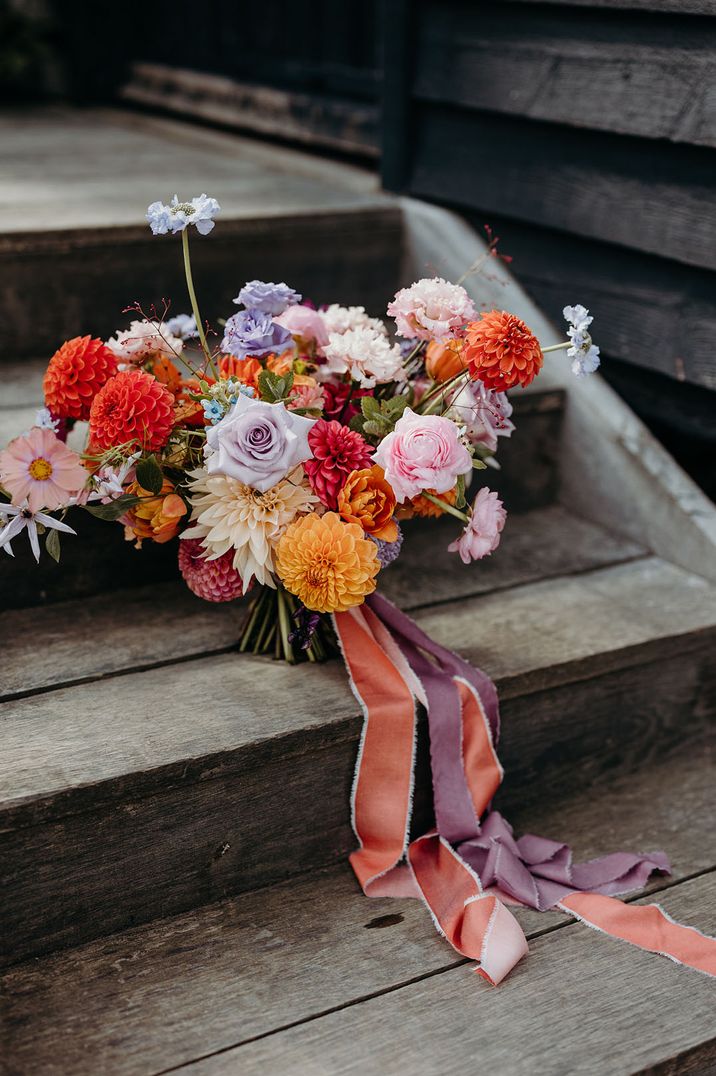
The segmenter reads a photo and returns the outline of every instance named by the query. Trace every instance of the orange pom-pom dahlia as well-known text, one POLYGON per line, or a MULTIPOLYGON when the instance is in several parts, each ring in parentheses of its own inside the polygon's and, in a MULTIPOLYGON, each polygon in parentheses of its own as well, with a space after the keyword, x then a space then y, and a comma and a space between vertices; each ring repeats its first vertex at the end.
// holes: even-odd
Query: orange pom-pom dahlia
POLYGON ((129 541, 136 537, 138 546, 143 539, 150 539, 160 544, 167 542, 178 533, 180 520, 187 512, 187 507, 183 500, 174 491, 174 487, 171 481, 165 478, 160 493, 154 496, 134 481, 127 488, 126 493, 143 498, 127 512, 123 519, 125 523, 125 536, 129 541))
POLYGON ((46 406, 56 418, 87 420, 93 399, 109 378, 116 374, 116 356, 98 339, 93 339, 88 335, 67 340, 51 358, 44 377, 43 389, 46 406))
POLYGON ((391 542, 396 541, 398 534, 398 526, 392 517, 396 507, 396 499, 393 489, 385 479, 384 472, 380 466, 375 465, 369 468, 353 471, 348 477, 338 496, 338 510, 342 518, 350 523, 357 523, 364 532, 384 541, 391 542))
POLYGON ((482 314, 480 320, 469 323, 464 337, 463 355, 473 379, 481 380, 488 388, 504 391, 516 385, 526 386, 538 375, 543 363, 543 354, 538 341, 526 324, 515 315, 504 311, 494 310, 482 314))
POLYGON ((90 413, 90 441, 101 451, 114 447, 124 446, 128 455, 138 447, 155 452, 166 444, 175 421, 174 412, 174 397, 171 392, 151 375, 139 369, 131 369, 117 374, 108 381, 94 399, 90 413))
POLYGON ((312 513, 301 517, 289 526, 279 541, 276 552, 276 565, 278 573, 288 591, 298 597, 308 609, 321 613, 341 612, 362 603, 367 595, 376 589, 376 577, 380 568, 376 544, 364 535, 360 525, 345 522, 333 511, 322 516, 312 513))

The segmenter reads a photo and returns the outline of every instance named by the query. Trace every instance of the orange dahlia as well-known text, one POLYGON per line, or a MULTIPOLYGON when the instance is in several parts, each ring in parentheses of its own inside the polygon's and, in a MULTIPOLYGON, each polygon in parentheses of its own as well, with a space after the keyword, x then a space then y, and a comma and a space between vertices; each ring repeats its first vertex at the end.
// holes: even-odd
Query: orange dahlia
POLYGON ((376 589, 376 577, 380 568, 376 544, 364 535, 360 525, 345 522, 333 511, 320 516, 314 513, 301 517, 289 526, 280 539, 276 551, 276 565, 278 573, 288 591, 298 597, 308 609, 321 613, 341 612, 362 603, 367 595, 376 589))
MULTIPOLYGON (((427 517, 436 518, 444 514, 444 509, 437 505, 422 494, 413 498, 409 503, 413 515, 420 517, 427 517)), ((432 489, 425 490, 424 492, 437 496, 448 504, 454 505, 457 498, 457 489, 456 487, 444 493, 438 494, 432 489)))
POLYGON ((480 320, 469 323, 466 330, 463 352, 472 379, 481 380, 488 388, 504 391, 516 385, 526 386, 538 375, 543 363, 542 350, 535 336, 523 321, 513 314, 495 309, 481 315, 480 320))
POLYGON ((116 356, 98 339, 93 339, 88 335, 67 340, 51 358, 44 377, 43 388, 46 405, 55 417, 87 420, 89 416, 93 398, 111 376, 116 373, 116 356))
POLYGON ((157 353, 152 361, 150 369, 152 374, 159 382, 167 387, 171 393, 175 396, 180 392, 182 384, 182 377, 180 372, 176 365, 165 355, 157 353))
POLYGON ((338 495, 338 512, 346 522, 359 524, 365 533, 387 542, 396 541, 398 534, 398 528, 393 516, 396 506, 396 499, 393 489, 385 479, 384 471, 380 466, 374 465, 369 468, 352 471, 338 495))
POLYGON ((111 448, 121 448, 129 454, 139 447, 155 452, 166 444, 175 421, 174 414, 174 397, 171 392, 151 375, 138 368, 121 372, 110 378, 94 399, 90 413, 90 441, 101 451, 111 448))
POLYGON ((463 342, 460 338, 450 338, 443 341, 434 340, 429 343, 426 350, 425 365, 428 375, 437 382, 444 382, 454 377, 465 368, 465 362, 462 356, 463 342))
POLYGON ((174 491, 174 487, 171 481, 165 478, 160 493, 154 496, 135 481, 127 487, 126 493, 143 498, 127 512, 123 519, 125 523, 125 536, 127 540, 137 539, 137 544, 141 545, 142 539, 150 539, 160 544, 167 542, 178 533, 180 519, 187 513, 187 505, 174 491))

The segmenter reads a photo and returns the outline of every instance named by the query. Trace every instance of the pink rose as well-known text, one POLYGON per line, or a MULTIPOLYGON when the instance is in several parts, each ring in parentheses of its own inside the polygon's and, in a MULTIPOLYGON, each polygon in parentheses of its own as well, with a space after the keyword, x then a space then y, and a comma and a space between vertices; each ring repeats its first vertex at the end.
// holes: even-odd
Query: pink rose
POLYGON ((384 470, 386 479, 392 487, 399 502, 404 502, 428 488, 442 494, 453 488, 459 475, 468 474, 472 468, 472 457, 459 438, 457 426, 448 419, 433 415, 417 415, 408 406, 392 431, 385 437, 372 457, 384 470))
POLYGON ((305 346, 314 343, 317 349, 322 349, 328 342, 328 334, 322 317, 317 311, 304 305, 295 305, 289 307, 282 313, 272 319, 277 323, 289 331, 294 337, 299 338, 299 343, 305 346))
POLYGON ((461 536, 447 547, 449 552, 458 552, 464 563, 468 564, 472 561, 481 559, 494 551, 500 543, 500 534, 505 524, 506 512, 496 493, 484 486, 478 493, 473 504, 471 516, 461 536))
POLYGON ((463 287, 446 281, 442 278, 424 278, 397 292, 387 309, 388 315, 394 318, 398 335, 408 339, 430 340, 443 338, 475 318, 476 314, 473 304, 463 287))

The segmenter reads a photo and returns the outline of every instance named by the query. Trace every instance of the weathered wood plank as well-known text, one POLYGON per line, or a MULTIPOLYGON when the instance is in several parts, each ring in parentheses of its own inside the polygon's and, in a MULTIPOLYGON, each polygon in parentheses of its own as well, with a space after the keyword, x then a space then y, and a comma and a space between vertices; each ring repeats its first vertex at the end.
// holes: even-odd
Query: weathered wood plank
MULTIPOLYGON (((104 595, 56 603, 39 612, 33 608, 8 611, 3 618, 3 666, 0 675, 0 698, 115 673, 229 649, 236 644, 245 615, 246 601, 212 605, 197 598, 180 582, 131 588, 110 605, 104 595), (42 663, 33 660, 39 649, 45 656, 42 663), (90 644, 97 638, 103 639, 101 648, 90 644)), ((416 521, 406 526, 406 539, 402 556, 381 579, 381 591, 406 610, 614 564, 643 555, 642 548, 555 506, 512 518, 504 534, 500 555, 470 569, 452 557, 434 566, 429 594, 416 589, 415 581, 436 548, 444 548, 454 536, 455 528, 449 521, 416 521)))
MULTIPOLYGON (((648 1071, 685 1051, 698 1051, 706 1072, 716 1057, 716 1040, 713 1017, 713 985, 707 977, 577 926, 535 939, 529 956, 497 990, 491 990, 465 965, 263 1039, 182 1068, 190 1076, 228 1076, 239 1070, 246 1074, 284 1071, 376 1074, 391 1076, 408 1071, 427 1076, 437 1072, 449 1076, 463 1072, 478 1060, 488 1071, 513 1075, 578 1071, 585 1076, 609 1076, 648 1071)), ((713 874, 672 888, 661 899, 666 911, 674 917, 712 933, 716 923, 713 874)))
POLYGON ((498 116, 424 103, 417 110, 414 123, 416 133, 411 193, 468 208, 508 216, 641 250, 688 264, 712 269, 716 267, 716 215, 714 207, 713 163, 709 151, 698 147, 672 147, 595 132, 575 131, 568 140, 559 127, 506 116, 498 116))
POLYGON ((716 147, 716 118, 709 100, 709 88, 716 76, 716 26, 707 20, 676 22, 669 16, 645 20, 643 16, 579 11, 566 18, 564 10, 526 8, 519 13, 519 31, 515 33, 516 10, 503 4, 486 10, 461 0, 441 4, 433 0, 419 21, 419 44, 414 91, 418 97, 435 102, 585 128, 716 147))
MULTIPOLYGON (((103 1072, 112 1076, 164 1070, 300 1020, 450 966, 457 958, 437 935, 423 907, 414 901, 366 901, 345 866, 110 937, 75 950, 11 969, 2 979, 5 1062, 22 1075, 103 1072)), ((556 810, 554 803, 523 814, 518 823, 571 841, 579 858, 588 858, 616 847, 665 847, 673 857, 674 876, 659 879, 660 886, 716 864, 705 805, 710 791, 710 772, 703 759, 681 758, 669 766, 658 766, 629 780, 609 784, 556 810)), ((517 912, 529 935, 557 925, 576 930, 561 913, 517 912)))
MULTIPOLYGON (((627 10, 633 10, 659 13, 663 12, 684 15, 716 15, 716 0, 551 0, 562 7, 582 7, 627 10)), ((541 4, 544 0, 517 0, 515 7, 519 12, 519 6, 524 3, 532 4, 537 3, 541 4)))
MULTIPOLYGON (((3 929, 6 960, 85 940, 160 915, 170 914, 343 858, 351 846, 348 799, 361 723, 340 666, 288 668, 226 655, 32 697, 4 706, 1 785, 6 791, 1 813, 0 852, 4 865, 3 929)), ((716 706, 716 687, 708 678, 714 636, 698 626, 700 582, 686 594, 680 580, 681 609, 674 607, 652 571, 630 590, 622 568, 592 574, 612 577, 611 589, 586 586, 579 604, 580 624, 595 624, 582 639, 560 620, 557 583, 525 587, 523 613, 513 622, 505 612, 510 592, 474 600, 475 615, 494 625, 493 641, 503 625, 505 641, 482 662, 504 688, 501 756, 510 778, 502 806, 539 801, 546 782, 555 798, 586 787, 605 770, 633 770, 647 760, 680 751, 686 743, 699 751, 716 706), (530 622, 539 636, 533 668, 523 677, 528 696, 519 692, 519 676, 509 676, 507 661, 523 662, 530 645, 530 622), (670 625, 659 647, 644 638, 650 615, 670 625), (601 622, 604 632, 597 654, 586 655, 601 622)), ((429 784, 422 768, 417 779, 416 811, 424 827, 429 821, 429 784)), ((462 648, 476 660, 478 649, 463 645, 475 629, 462 619, 462 648)), ((445 624, 436 636, 447 641, 445 624)))

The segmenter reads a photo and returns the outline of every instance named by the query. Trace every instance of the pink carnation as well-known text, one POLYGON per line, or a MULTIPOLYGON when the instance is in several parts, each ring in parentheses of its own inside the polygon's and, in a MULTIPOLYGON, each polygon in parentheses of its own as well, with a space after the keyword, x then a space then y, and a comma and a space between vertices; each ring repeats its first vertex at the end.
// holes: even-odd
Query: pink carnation
POLYGON ((396 424, 395 429, 383 439, 373 456, 373 460, 383 468, 386 479, 392 487, 399 502, 404 502, 428 489, 440 494, 445 493, 453 488, 459 475, 468 474, 472 468, 472 457, 459 438, 457 426, 451 420, 435 415, 417 415, 408 406, 396 424))
POLYGON ((476 314, 473 304, 463 287, 446 281, 442 278, 424 278, 397 293, 387 309, 388 315, 395 318, 398 335, 411 339, 429 340, 443 338, 475 318, 476 314))
POLYGON ((449 552, 458 552, 464 563, 468 564, 472 561, 481 559, 494 551, 500 543, 500 534, 506 521, 506 512, 497 494, 484 486, 478 493, 473 504, 471 515, 461 536, 447 547, 449 552))
POLYGON ((320 351, 328 342, 328 334, 322 317, 319 312, 304 305, 294 305, 288 307, 284 312, 277 316, 273 320, 287 330, 305 346, 313 344, 320 351))
POLYGON ((353 471, 371 467, 370 448, 361 435, 336 421, 328 421, 321 419, 316 422, 308 436, 308 443, 314 458, 307 461, 304 465, 311 487, 325 506, 333 510, 337 509, 337 498, 349 474, 353 471))
POLYGON ((179 543, 178 562, 180 571, 189 589, 197 596, 207 601, 218 602, 228 601, 241 597, 244 592, 241 576, 233 566, 234 550, 231 549, 215 559, 208 559, 201 539, 182 539, 179 543))

